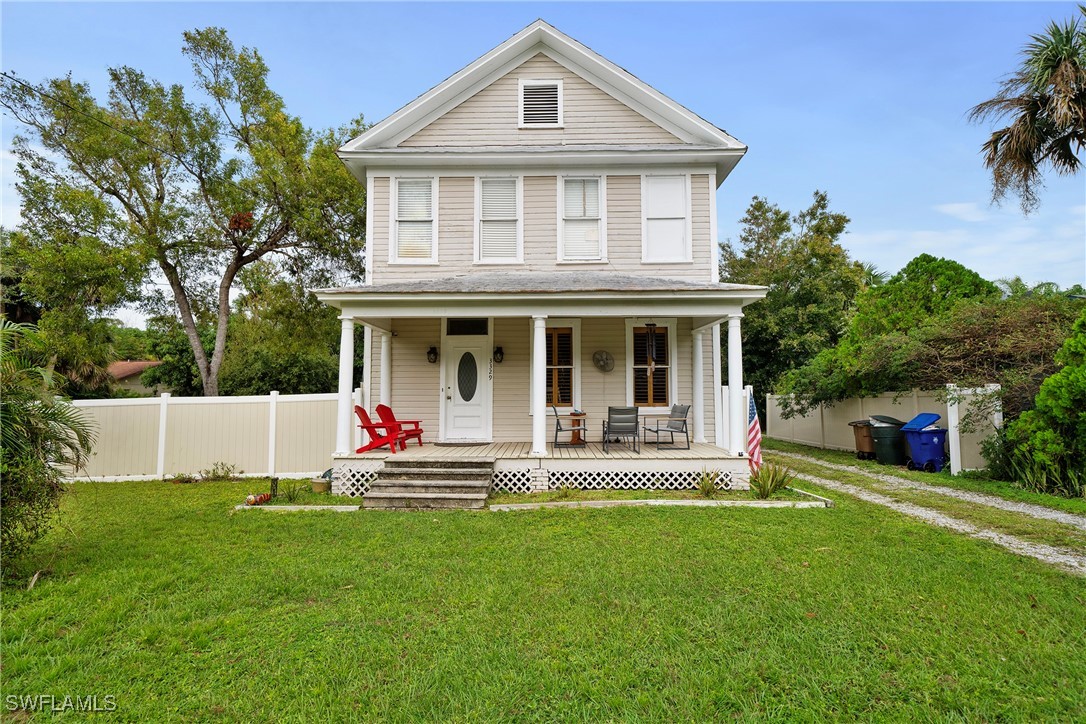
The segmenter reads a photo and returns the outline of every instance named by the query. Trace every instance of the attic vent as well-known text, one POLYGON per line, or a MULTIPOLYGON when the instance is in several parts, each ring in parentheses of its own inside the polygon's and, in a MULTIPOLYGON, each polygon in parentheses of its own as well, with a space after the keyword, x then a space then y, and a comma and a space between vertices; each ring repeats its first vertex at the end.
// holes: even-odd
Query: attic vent
POLYGON ((521 126, 536 127, 540 126, 553 127, 561 127, 563 120, 562 115, 562 80, 521 80, 521 126))

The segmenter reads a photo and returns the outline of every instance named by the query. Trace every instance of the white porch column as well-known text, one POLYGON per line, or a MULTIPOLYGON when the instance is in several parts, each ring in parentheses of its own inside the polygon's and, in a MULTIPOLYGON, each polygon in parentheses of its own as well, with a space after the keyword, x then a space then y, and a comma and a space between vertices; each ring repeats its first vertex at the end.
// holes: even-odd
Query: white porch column
POLYGON ((392 335, 383 331, 379 334, 381 343, 380 358, 380 403, 391 407, 391 345, 392 335))
POLYGON ((339 367, 337 414, 336 455, 344 455, 354 451, 351 446, 351 436, 353 409, 353 380, 354 348, 354 322, 352 318, 346 317, 341 319, 341 333, 339 367))
POLYGON ((743 314, 729 315, 728 324, 728 344, 727 348, 728 362, 729 415, 730 447, 732 454, 746 456, 746 411, 744 407, 744 394, 742 368, 742 353, 740 321, 743 314))
POLYGON ((692 334, 692 375, 693 383, 692 399, 693 421, 693 434, 694 442, 705 443, 704 424, 704 384, 703 361, 703 330, 695 330, 692 334))
POLYGON ((546 408, 545 404, 546 386, 545 382, 546 368, 546 316, 533 316, 533 340, 531 366, 531 374, 532 438, 532 447, 529 455, 538 456, 546 456, 546 408))

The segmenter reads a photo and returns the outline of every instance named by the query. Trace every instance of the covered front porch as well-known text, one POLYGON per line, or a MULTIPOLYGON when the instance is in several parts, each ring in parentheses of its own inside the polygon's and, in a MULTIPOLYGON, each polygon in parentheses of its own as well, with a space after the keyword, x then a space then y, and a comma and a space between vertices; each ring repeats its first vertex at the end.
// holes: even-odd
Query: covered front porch
POLYGON ((679 474, 685 487, 702 468, 726 470, 739 477, 746 468, 746 408, 743 397, 741 331, 742 308, 765 295, 762 287, 666 279, 597 272, 535 273, 483 272, 452 278, 319 291, 317 297, 341 310, 342 325, 336 461, 351 461, 352 468, 373 468, 372 458, 354 459, 354 330, 357 323, 366 327, 362 396, 371 413, 378 403, 392 407, 400 418, 421 420, 427 443, 472 444, 472 454, 496 459, 496 472, 520 470, 503 477, 537 477, 531 488, 540 489, 573 475, 562 471, 575 466, 603 481, 610 466, 613 486, 621 487, 634 478, 660 481, 679 474), (605 454, 597 443, 581 448, 554 448, 555 414, 585 413, 590 444, 599 442, 609 407, 637 407, 644 422, 667 417, 675 404, 686 406, 691 451, 644 449, 640 455, 619 450, 605 454), (727 394, 722 396, 721 331, 726 330, 727 394))

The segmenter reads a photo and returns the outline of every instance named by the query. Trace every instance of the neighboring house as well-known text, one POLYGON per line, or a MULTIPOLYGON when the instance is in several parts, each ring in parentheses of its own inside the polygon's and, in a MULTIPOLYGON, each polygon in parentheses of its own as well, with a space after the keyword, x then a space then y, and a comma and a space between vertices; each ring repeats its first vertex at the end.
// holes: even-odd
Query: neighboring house
POLYGON ((341 148, 338 155, 367 190, 367 280, 365 286, 318 290, 318 298, 341 310, 342 331, 336 466, 352 467, 353 387, 360 381, 368 406, 389 403, 400 417, 422 419, 428 441, 443 443, 522 443, 538 488, 559 455, 550 448, 554 419, 550 409, 587 412, 590 439, 598 441, 608 406, 636 405, 646 417, 666 416, 673 403, 691 404, 691 432, 704 454, 686 469, 724 469, 743 479, 746 421, 741 372, 740 323, 743 307, 766 296, 764 287, 720 283, 717 263, 716 190, 748 149, 739 141, 540 19, 341 148), (352 380, 353 327, 365 326, 365 376, 352 380), (721 398, 720 324, 727 323, 729 400, 721 398))
POLYGON ((114 362, 108 365, 107 371, 113 378, 117 388, 149 396, 158 394, 158 389, 145 386, 141 381, 141 376, 144 371, 162 364, 159 360, 127 360, 114 362))

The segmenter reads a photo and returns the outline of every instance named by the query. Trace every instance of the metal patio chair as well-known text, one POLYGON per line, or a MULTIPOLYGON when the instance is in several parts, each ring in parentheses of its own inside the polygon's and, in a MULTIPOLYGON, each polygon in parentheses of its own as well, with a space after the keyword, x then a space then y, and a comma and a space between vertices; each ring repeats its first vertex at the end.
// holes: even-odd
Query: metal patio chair
POLYGON ((634 407, 608 407, 608 419, 603 422, 603 446, 604 452, 608 451, 609 442, 625 442, 639 455, 639 439, 640 433, 638 429, 639 407, 634 407))
POLYGON ((648 444, 647 435, 652 434, 656 436, 656 447, 660 450, 661 444, 678 449, 690 449, 690 443, 687 420, 690 405, 681 405, 677 404, 672 406, 669 417, 665 419, 656 419, 650 422, 646 421, 643 427, 644 441, 648 444), (685 437, 686 444, 684 448, 677 447, 675 440, 675 436, 680 434, 685 437), (670 441, 662 444, 661 435, 669 435, 670 441))

